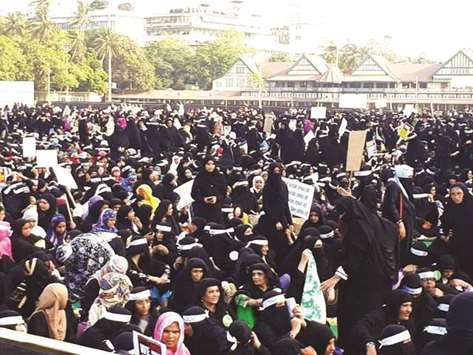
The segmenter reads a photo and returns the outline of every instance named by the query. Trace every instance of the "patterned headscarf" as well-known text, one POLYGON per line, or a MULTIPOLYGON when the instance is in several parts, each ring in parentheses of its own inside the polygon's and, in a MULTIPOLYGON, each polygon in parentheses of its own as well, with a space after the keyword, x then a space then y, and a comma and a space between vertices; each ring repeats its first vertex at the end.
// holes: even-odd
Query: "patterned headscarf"
POLYGON ((100 289, 98 297, 95 300, 90 309, 88 319, 91 326, 103 317, 104 312, 111 307, 115 305, 125 306, 128 301, 131 290, 133 286, 129 278, 125 275, 116 272, 112 272, 103 276, 99 283, 100 289))
POLYGON ((98 223, 94 226, 92 232, 117 232, 117 228, 116 227, 110 228, 107 226, 108 221, 112 219, 116 219, 116 212, 110 208, 106 208, 100 215, 98 223))

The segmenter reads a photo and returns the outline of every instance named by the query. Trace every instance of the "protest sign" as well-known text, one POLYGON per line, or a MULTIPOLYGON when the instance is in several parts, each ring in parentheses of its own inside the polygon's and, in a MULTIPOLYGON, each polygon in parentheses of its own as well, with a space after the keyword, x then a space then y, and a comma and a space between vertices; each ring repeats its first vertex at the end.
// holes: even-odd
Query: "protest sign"
POLYGON ((26 158, 35 158, 36 156, 36 138, 34 137, 23 137, 22 150, 23 148, 23 157, 26 158))
POLYGON ((56 150, 37 150, 36 153, 37 163, 37 167, 48 168, 53 167, 58 165, 57 152, 56 150))
POLYGON ((191 205, 194 200, 191 196, 192 187, 194 182, 194 179, 183 184, 175 189, 174 190, 180 197, 180 199, 176 207, 179 210, 188 206, 191 205))
POLYGON ((368 159, 370 159, 376 155, 377 153, 377 149, 376 142, 375 140, 371 140, 366 143, 366 149, 367 151, 368 159))
POLYGON ((285 183, 287 184, 289 196, 289 207, 292 215, 306 219, 309 219, 310 211, 312 204, 314 192, 314 186, 308 185, 292 179, 284 178, 285 183))
POLYGON ((77 189, 78 187, 76 182, 69 169, 65 168, 62 167, 58 165, 59 166, 53 166, 53 170, 59 184, 66 187, 70 189, 77 189))
POLYGON ((133 337, 134 355, 167 355, 167 350, 165 344, 161 343, 161 342, 150 337, 144 335, 133 330, 133 337))
POLYGON ((326 107, 311 107, 311 114, 310 118, 313 119, 325 119, 326 117, 326 107))
POLYGON ((365 109, 367 108, 368 102, 368 98, 366 94, 341 94, 339 100, 339 108, 365 109))
POLYGON ((366 137, 366 130, 361 131, 351 131, 349 137, 348 150, 347 154, 346 167, 346 171, 359 171, 361 165, 365 143, 366 137))

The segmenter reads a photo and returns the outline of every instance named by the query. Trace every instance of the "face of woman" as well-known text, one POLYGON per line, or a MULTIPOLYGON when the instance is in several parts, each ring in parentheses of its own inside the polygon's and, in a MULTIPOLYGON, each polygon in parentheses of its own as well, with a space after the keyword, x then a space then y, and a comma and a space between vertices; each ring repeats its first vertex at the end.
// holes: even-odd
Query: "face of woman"
POLYGON ((135 301, 135 309, 139 316, 145 316, 149 314, 151 303, 149 299, 145 299, 147 300, 139 300, 135 301))
POLYGON ((130 221, 131 220, 135 217, 135 213, 134 210, 130 210, 127 215, 127 217, 130 221))
POLYGON ((47 200, 43 199, 40 199, 38 202, 38 206, 40 210, 44 212, 49 210, 50 209, 50 205, 47 200))
POLYGON ((468 171, 467 176, 467 177, 469 180, 473 179, 473 172, 472 170, 468 171))
POLYGON ((116 220, 115 218, 110 218, 107 222, 106 224, 108 228, 113 228, 115 226, 116 220))
POLYGON ((319 217, 318 213, 314 212, 311 212, 310 215, 310 221, 313 223, 318 223, 320 218, 319 217))
POLYGON ((167 209, 166 214, 167 217, 172 216, 173 212, 173 206, 174 205, 170 204, 167 209))
POLYGON ((463 202, 464 194, 463 190, 462 189, 458 187, 455 187, 451 189, 450 194, 451 200, 456 204, 460 204, 463 202))
POLYGON ((193 268, 191 271, 191 278, 193 282, 199 282, 202 280, 203 276, 204 273, 202 268, 193 268))
POLYGON ((264 184, 264 180, 262 179, 255 179, 255 183, 254 184, 256 189, 258 190, 262 189, 264 184))
POLYGON ((66 223, 64 222, 60 222, 56 227, 55 229, 56 233, 60 234, 61 235, 65 233, 66 229, 66 223))
POLYGON ((262 246, 261 247, 261 252, 262 256, 266 256, 268 254, 269 250, 269 246, 268 245, 264 245, 262 246))
POLYGON ((332 355, 334 352, 336 348, 335 344, 335 340, 336 339, 332 338, 327 345, 324 355, 332 355))
POLYGON ((26 223, 22 228, 21 232, 22 232, 23 237, 28 237, 30 236, 32 227, 30 223, 26 223))
POLYGON ((268 283, 267 282, 266 276, 263 271, 256 270, 252 272, 252 280, 255 286, 264 286, 268 283))
POLYGON ((0 221, 4 221, 6 216, 5 210, 0 210, 0 221))
POLYGON ((220 296, 220 290, 218 286, 210 286, 212 287, 208 287, 202 300, 203 302, 207 304, 214 305, 218 303, 220 296))
POLYGON ((253 234, 253 232, 252 228, 247 228, 244 233, 244 236, 249 236, 253 234))
POLYGON ((405 321, 409 320, 409 318, 412 312, 412 302, 405 302, 400 306, 399 315, 399 320, 401 321, 405 321))
POLYGON ((176 350, 180 335, 180 330, 179 326, 177 322, 174 322, 163 330, 161 340, 166 346, 168 348, 172 350, 176 350))
POLYGON ((205 164, 205 170, 210 173, 214 172, 215 168, 215 164, 214 161, 210 160, 205 164))
POLYGON ((240 218, 242 214, 241 211, 242 210, 238 207, 237 206, 234 210, 234 217, 236 218, 240 218))
POLYGON ((185 177, 188 179, 192 179, 192 171, 189 169, 188 168, 185 172, 185 177))

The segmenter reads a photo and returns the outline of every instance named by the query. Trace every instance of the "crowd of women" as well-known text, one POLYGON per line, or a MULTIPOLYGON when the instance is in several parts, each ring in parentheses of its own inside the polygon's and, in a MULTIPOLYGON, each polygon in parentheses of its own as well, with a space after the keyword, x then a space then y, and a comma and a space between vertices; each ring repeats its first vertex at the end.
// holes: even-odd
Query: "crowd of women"
POLYGON ((269 114, 248 107, 232 110, 167 107, 156 110, 125 106, 70 108, 63 109, 47 105, 35 107, 16 106, 0 111, 0 164, 3 174, 0 215, 0 326, 116 353, 133 353, 133 332, 142 333, 166 345, 168 355, 259 354, 409 354, 473 354, 473 113, 465 112, 410 115, 387 112, 330 112, 325 119, 313 120, 304 108, 269 114), (36 149, 56 150, 59 166, 69 168, 78 188, 57 179, 54 169, 38 166, 35 158, 24 158, 22 138, 36 136, 36 149), (315 187, 309 219, 300 221, 291 214, 286 177, 315 187), (345 172, 349 132, 367 129, 367 140, 377 148, 365 155, 359 172, 345 172), (187 196, 178 188, 192 183, 187 196))

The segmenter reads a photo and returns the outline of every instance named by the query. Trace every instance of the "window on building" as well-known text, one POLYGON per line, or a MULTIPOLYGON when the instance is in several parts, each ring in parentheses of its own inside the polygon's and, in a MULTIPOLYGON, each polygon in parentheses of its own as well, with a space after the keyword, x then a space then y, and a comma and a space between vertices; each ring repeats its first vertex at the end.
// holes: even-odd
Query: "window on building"
POLYGON ((237 66, 236 69, 236 73, 239 74, 244 74, 245 72, 245 68, 242 66, 237 66))
POLYGON ((305 81, 301 81, 303 82, 299 82, 299 87, 303 88, 307 88, 307 82, 305 81))
POLYGON ((290 88, 294 88, 295 86, 294 82, 287 82, 287 87, 290 88))
POLYGON ((226 87, 233 87, 234 84, 232 83, 234 82, 233 79, 234 78, 227 78, 226 81, 226 87))
POLYGON ((237 81, 237 87, 240 88, 244 88, 246 86, 245 83, 245 79, 243 78, 238 78, 237 81))
POLYGON ((419 88, 424 89, 428 88, 427 87, 427 83, 426 82, 423 82, 419 83, 419 88))

